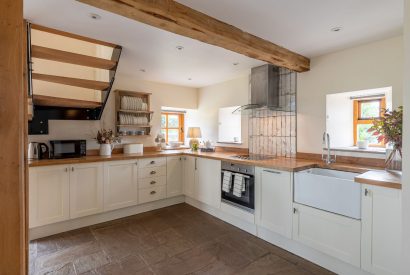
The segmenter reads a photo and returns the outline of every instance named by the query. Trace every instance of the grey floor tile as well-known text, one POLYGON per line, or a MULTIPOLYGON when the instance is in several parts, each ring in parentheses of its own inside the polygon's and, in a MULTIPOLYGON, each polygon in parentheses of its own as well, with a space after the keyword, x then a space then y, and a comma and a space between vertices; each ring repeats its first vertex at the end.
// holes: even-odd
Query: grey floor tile
POLYGON ((68 275, 83 274, 87 275, 106 274, 120 275, 137 274, 162 275, 197 274, 249 274, 328 275, 332 273, 306 260, 255 237, 231 225, 186 204, 179 204, 173 206, 128 217, 36 240, 30 242, 29 250, 30 262, 30 274, 57 274, 68 275))

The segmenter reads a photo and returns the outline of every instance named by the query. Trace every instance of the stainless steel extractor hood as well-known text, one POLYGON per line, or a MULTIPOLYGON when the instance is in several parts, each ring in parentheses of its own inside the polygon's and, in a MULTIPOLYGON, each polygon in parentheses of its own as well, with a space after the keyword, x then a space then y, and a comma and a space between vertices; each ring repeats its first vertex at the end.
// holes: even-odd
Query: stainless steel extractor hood
POLYGON ((251 100, 250 104, 244 105, 240 107, 233 112, 237 113, 245 111, 263 108, 268 108, 272 110, 281 109, 280 102, 280 91, 279 87, 280 81, 280 68, 269 64, 260 66, 251 69, 251 100))

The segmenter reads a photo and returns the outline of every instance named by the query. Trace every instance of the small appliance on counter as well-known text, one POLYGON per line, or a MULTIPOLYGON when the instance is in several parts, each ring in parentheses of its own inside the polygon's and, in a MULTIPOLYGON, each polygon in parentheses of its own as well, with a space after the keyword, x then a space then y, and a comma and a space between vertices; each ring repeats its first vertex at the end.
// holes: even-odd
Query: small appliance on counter
POLYGON ((210 140, 208 140, 204 142, 204 146, 206 147, 201 147, 200 150, 200 152, 215 152, 215 148, 210 140))
POLYGON ((50 141, 51 147, 51 157, 54 158, 58 159, 65 158, 75 158, 82 157, 86 156, 86 140, 52 140, 50 141))
POLYGON ((48 145, 44 143, 32 142, 30 142, 28 146, 28 159, 33 160, 46 159, 50 158, 50 151, 48 145))
POLYGON ((135 143, 131 143, 133 144, 124 144, 123 147, 123 153, 126 154, 142 154, 143 152, 143 144, 135 143))

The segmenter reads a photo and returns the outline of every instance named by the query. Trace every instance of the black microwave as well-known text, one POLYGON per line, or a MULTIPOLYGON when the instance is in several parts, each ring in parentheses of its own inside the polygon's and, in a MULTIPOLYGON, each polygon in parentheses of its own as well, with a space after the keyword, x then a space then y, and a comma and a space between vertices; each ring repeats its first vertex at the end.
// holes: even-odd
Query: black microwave
POLYGON ((51 154, 52 158, 74 158, 86 156, 86 140, 52 140, 50 141, 51 149, 51 154))

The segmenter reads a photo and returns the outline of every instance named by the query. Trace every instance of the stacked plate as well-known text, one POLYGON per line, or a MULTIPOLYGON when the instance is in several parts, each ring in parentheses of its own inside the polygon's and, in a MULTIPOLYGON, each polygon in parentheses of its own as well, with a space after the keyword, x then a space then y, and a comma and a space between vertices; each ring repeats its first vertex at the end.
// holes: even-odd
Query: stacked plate
POLYGON ((121 109, 128 110, 143 111, 147 111, 148 107, 147 103, 144 102, 142 98, 138 97, 125 96, 121 96, 121 102, 120 100, 121 109))
POLYGON ((119 122, 120 124, 133 125, 147 125, 149 122, 147 117, 145 116, 139 116, 134 114, 130 114, 120 113, 119 116, 119 122))

